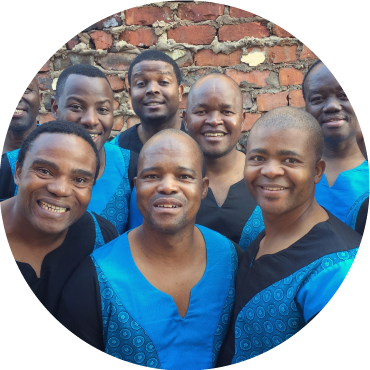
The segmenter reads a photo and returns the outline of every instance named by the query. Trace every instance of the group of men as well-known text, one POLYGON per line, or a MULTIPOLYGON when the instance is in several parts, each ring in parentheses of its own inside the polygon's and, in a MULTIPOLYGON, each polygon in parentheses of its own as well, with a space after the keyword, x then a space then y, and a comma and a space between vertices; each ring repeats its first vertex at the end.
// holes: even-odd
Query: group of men
POLYGON ((199 78, 190 89, 182 121, 177 113, 183 89, 179 67, 170 57, 159 51, 151 50, 142 52, 131 64, 128 73, 130 102, 141 122, 108 142, 113 123, 113 93, 105 74, 98 68, 88 65, 77 65, 66 68, 59 77, 51 106, 55 120, 36 127, 36 118, 40 101, 36 80, 32 81, 15 111, 5 142, 0 171, 0 195, 4 226, 13 255, 26 281, 45 307, 67 328, 89 344, 117 358, 149 367, 171 369, 203 369, 224 366, 252 358, 278 345, 293 335, 317 315, 339 288, 357 253, 366 220, 369 191, 368 165, 361 131, 351 104, 337 81, 320 60, 307 71, 303 85, 306 110, 292 107, 277 108, 263 115, 252 127, 244 153, 236 148, 245 118, 240 87, 224 74, 210 74, 199 78))

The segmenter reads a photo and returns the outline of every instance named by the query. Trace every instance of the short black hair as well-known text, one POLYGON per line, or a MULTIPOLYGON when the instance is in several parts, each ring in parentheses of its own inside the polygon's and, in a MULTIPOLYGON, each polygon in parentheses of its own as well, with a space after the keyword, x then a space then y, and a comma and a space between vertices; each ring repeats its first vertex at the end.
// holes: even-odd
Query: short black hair
POLYGON ((96 158, 96 169, 94 178, 94 182, 96 181, 99 171, 100 167, 100 163, 98 151, 93 140, 90 135, 85 129, 85 128, 73 122, 61 120, 56 120, 48 122, 36 127, 26 138, 23 142, 20 148, 18 156, 18 167, 22 168, 27 153, 31 148, 32 144, 41 134, 46 133, 57 133, 73 135, 80 137, 90 144, 94 151, 96 158))
POLYGON ((90 77, 95 78, 104 78, 107 82, 111 89, 111 86, 104 72, 94 66, 87 64, 77 64, 68 67, 64 70, 62 72, 58 78, 56 88, 56 92, 55 97, 57 101, 58 101, 63 92, 66 82, 67 78, 71 75, 78 75, 90 77))
MULTIPOLYGON (((139 154, 138 163, 138 165, 141 160, 146 147, 150 144, 153 138, 156 138, 162 136, 169 136, 178 135, 186 137, 191 140, 195 144, 198 149, 199 155, 200 155, 201 167, 202 178, 204 178, 206 174, 206 169, 205 158, 202 150, 198 143, 190 136, 186 133, 180 130, 171 128, 167 129, 161 130, 151 137, 144 145, 139 154)), ((138 167, 139 169, 139 164, 138 167)))
POLYGON ((306 131, 308 134, 308 138, 310 145, 313 149, 316 163, 321 159, 324 141, 322 130, 317 120, 312 115, 301 108, 291 107, 282 107, 273 109, 266 113, 254 123, 251 129, 248 137, 247 146, 253 132, 258 129, 269 130, 272 128, 285 129, 296 128, 302 131, 306 131))
POLYGON ((311 66, 308 70, 304 77, 302 84, 302 92, 304 100, 306 101, 306 97, 305 90, 306 80, 309 74, 310 74, 314 67, 318 65, 319 64, 323 64, 323 63, 320 59, 311 65, 311 66))
POLYGON ((128 72, 128 80, 130 87, 131 85, 131 80, 132 70, 135 65, 143 61, 163 61, 173 66, 174 72, 175 73, 178 85, 180 85, 182 81, 181 73, 179 67, 175 61, 169 56, 163 52, 162 52, 158 50, 145 50, 134 59, 131 63, 128 72))

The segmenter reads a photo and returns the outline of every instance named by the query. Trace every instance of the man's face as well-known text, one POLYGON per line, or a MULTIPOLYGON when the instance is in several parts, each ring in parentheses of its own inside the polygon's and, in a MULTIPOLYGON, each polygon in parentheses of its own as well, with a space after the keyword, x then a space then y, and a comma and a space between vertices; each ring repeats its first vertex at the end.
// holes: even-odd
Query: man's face
POLYGON ((237 87, 234 82, 224 77, 213 77, 205 81, 194 87, 192 97, 188 104, 187 109, 183 116, 186 128, 189 134, 201 147, 205 156, 213 158, 218 158, 223 156, 234 150, 239 139, 241 133, 243 121, 243 114, 242 101, 237 91, 237 87))
POLYGON ((178 85, 175 73, 172 66, 168 63, 161 61, 142 61, 133 67, 131 78, 131 85, 129 92, 133 109, 141 121, 157 126, 165 123, 171 120, 177 115, 179 104, 182 99, 183 85, 178 85))
POLYGON ((265 214, 278 215, 285 214, 303 205, 312 202, 314 198, 315 186, 321 178, 325 165, 321 159, 315 166, 314 150, 310 146, 307 132, 297 129, 258 128, 252 131, 248 140, 244 175, 248 190, 265 214))
POLYGON ((150 146, 145 148, 145 152, 138 165, 138 175, 135 181, 138 208, 142 214, 145 221, 159 232, 170 234, 178 233, 190 224, 194 225, 196 215, 200 206, 201 201, 206 195, 208 187, 208 178, 202 178, 200 159, 194 143, 188 142, 192 139, 178 136, 160 136, 150 146))
POLYGON ((13 115, 9 128, 10 131, 24 131, 29 129, 35 122, 39 111, 40 105, 40 96, 37 84, 36 76, 31 82, 25 91, 21 98, 13 115))
POLYGON ((22 168, 16 167, 15 182, 18 186, 18 193, 16 197, 17 205, 26 220, 36 229, 47 234, 56 234, 65 230, 83 215, 89 203, 96 169, 96 156, 91 146, 83 139, 74 135, 54 133, 43 133, 33 142, 25 157, 22 168))
POLYGON ((89 133, 93 139, 99 151, 108 139, 113 125, 113 93, 107 81, 103 78, 82 76, 72 74, 67 78, 63 92, 60 97, 58 103, 53 97, 52 102, 52 108, 53 116, 58 119, 71 121, 83 126, 89 133))
POLYGON ((346 95, 336 79, 324 64, 319 64, 312 70, 307 79, 305 87, 306 101, 306 111, 312 114, 318 121, 322 129, 325 141, 340 142, 354 136, 356 128, 358 124, 357 118, 353 109, 346 95))

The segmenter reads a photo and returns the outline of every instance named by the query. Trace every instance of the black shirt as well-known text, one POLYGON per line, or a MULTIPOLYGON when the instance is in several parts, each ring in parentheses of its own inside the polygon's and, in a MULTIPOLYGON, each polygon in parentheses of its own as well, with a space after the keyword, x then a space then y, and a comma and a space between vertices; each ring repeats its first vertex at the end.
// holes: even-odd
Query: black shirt
POLYGON ((363 235, 364 230, 366 222, 368 210, 369 202, 369 197, 367 197, 364 201, 360 207, 356 220, 355 229, 359 234, 363 235))
MULTIPOLYGON (((121 148, 128 149, 134 152, 139 154, 143 146, 143 144, 141 141, 137 132, 137 128, 141 123, 138 124, 133 126, 118 135, 112 142, 116 145, 118 144, 121 148)), ((186 133, 187 133, 183 122, 182 122, 180 130, 186 133)))
MULTIPOLYGON (((86 257, 91 254, 94 248, 96 234, 94 221, 90 213, 85 212, 83 216, 71 226, 70 226, 64 241, 60 246, 46 255, 41 266, 40 278, 38 278, 32 267, 26 263, 16 261, 19 268, 23 276, 30 287, 40 301, 50 312, 54 316, 56 316, 62 292, 64 286, 75 270, 86 257)), ((102 217, 93 213, 100 227, 105 243, 107 243, 119 236, 117 231, 111 223, 102 217)))
POLYGON ((217 203, 211 188, 209 188, 206 198, 202 200, 201 205, 196 218, 196 223, 209 228, 220 233, 236 243, 239 243, 242 232, 244 227, 257 205, 255 201, 248 192, 244 179, 230 186, 230 188, 226 200, 220 208, 217 203))

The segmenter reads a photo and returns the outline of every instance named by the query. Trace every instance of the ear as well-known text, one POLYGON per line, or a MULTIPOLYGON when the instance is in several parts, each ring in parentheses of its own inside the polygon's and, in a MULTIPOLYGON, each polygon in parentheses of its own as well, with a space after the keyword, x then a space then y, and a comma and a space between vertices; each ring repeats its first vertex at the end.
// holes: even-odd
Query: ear
POLYGON ((208 177, 204 177, 202 180, 202 192, 201 199, 203 200, 206 196, 208 192, 209 185, 209 181, 208 177))
POLYGON ((241 127, 243 130, 243 127, 245 123, 247 113, 243 110, 242 119, 241 127))
POLYGON ((19 185, 21 172, 21 169, 18 164, 18 160, 16 163, 16 165, 14 177, 14 181, 16 185, 19 185))
POLYGON ((53 97, 52 95, 51 100, 51 110, 52 116, 56 119, 57 119, 58 105, 57 101, 54 95, 53 97))
POLYGON ((187 116, 186 110, 183 110, 182 115, 183 120, 186 131, 188 132, 188 129, 187 116))
POLYGON ((326 164, 324 160, 322 159, 320 159, 315 166, 315 174, 314 183, 317 184, 321 179, 326 167, 326 164))
POLYGON ((128 91, 130 98, 131 96, 131 87, 128 87, 128 91))
POLYGON ((182 101, 183 91, 184 93, 184 88, 183 84, 180 84, 179 88, 178 86, 179 96, 179 100, 180 102, 182 101))

